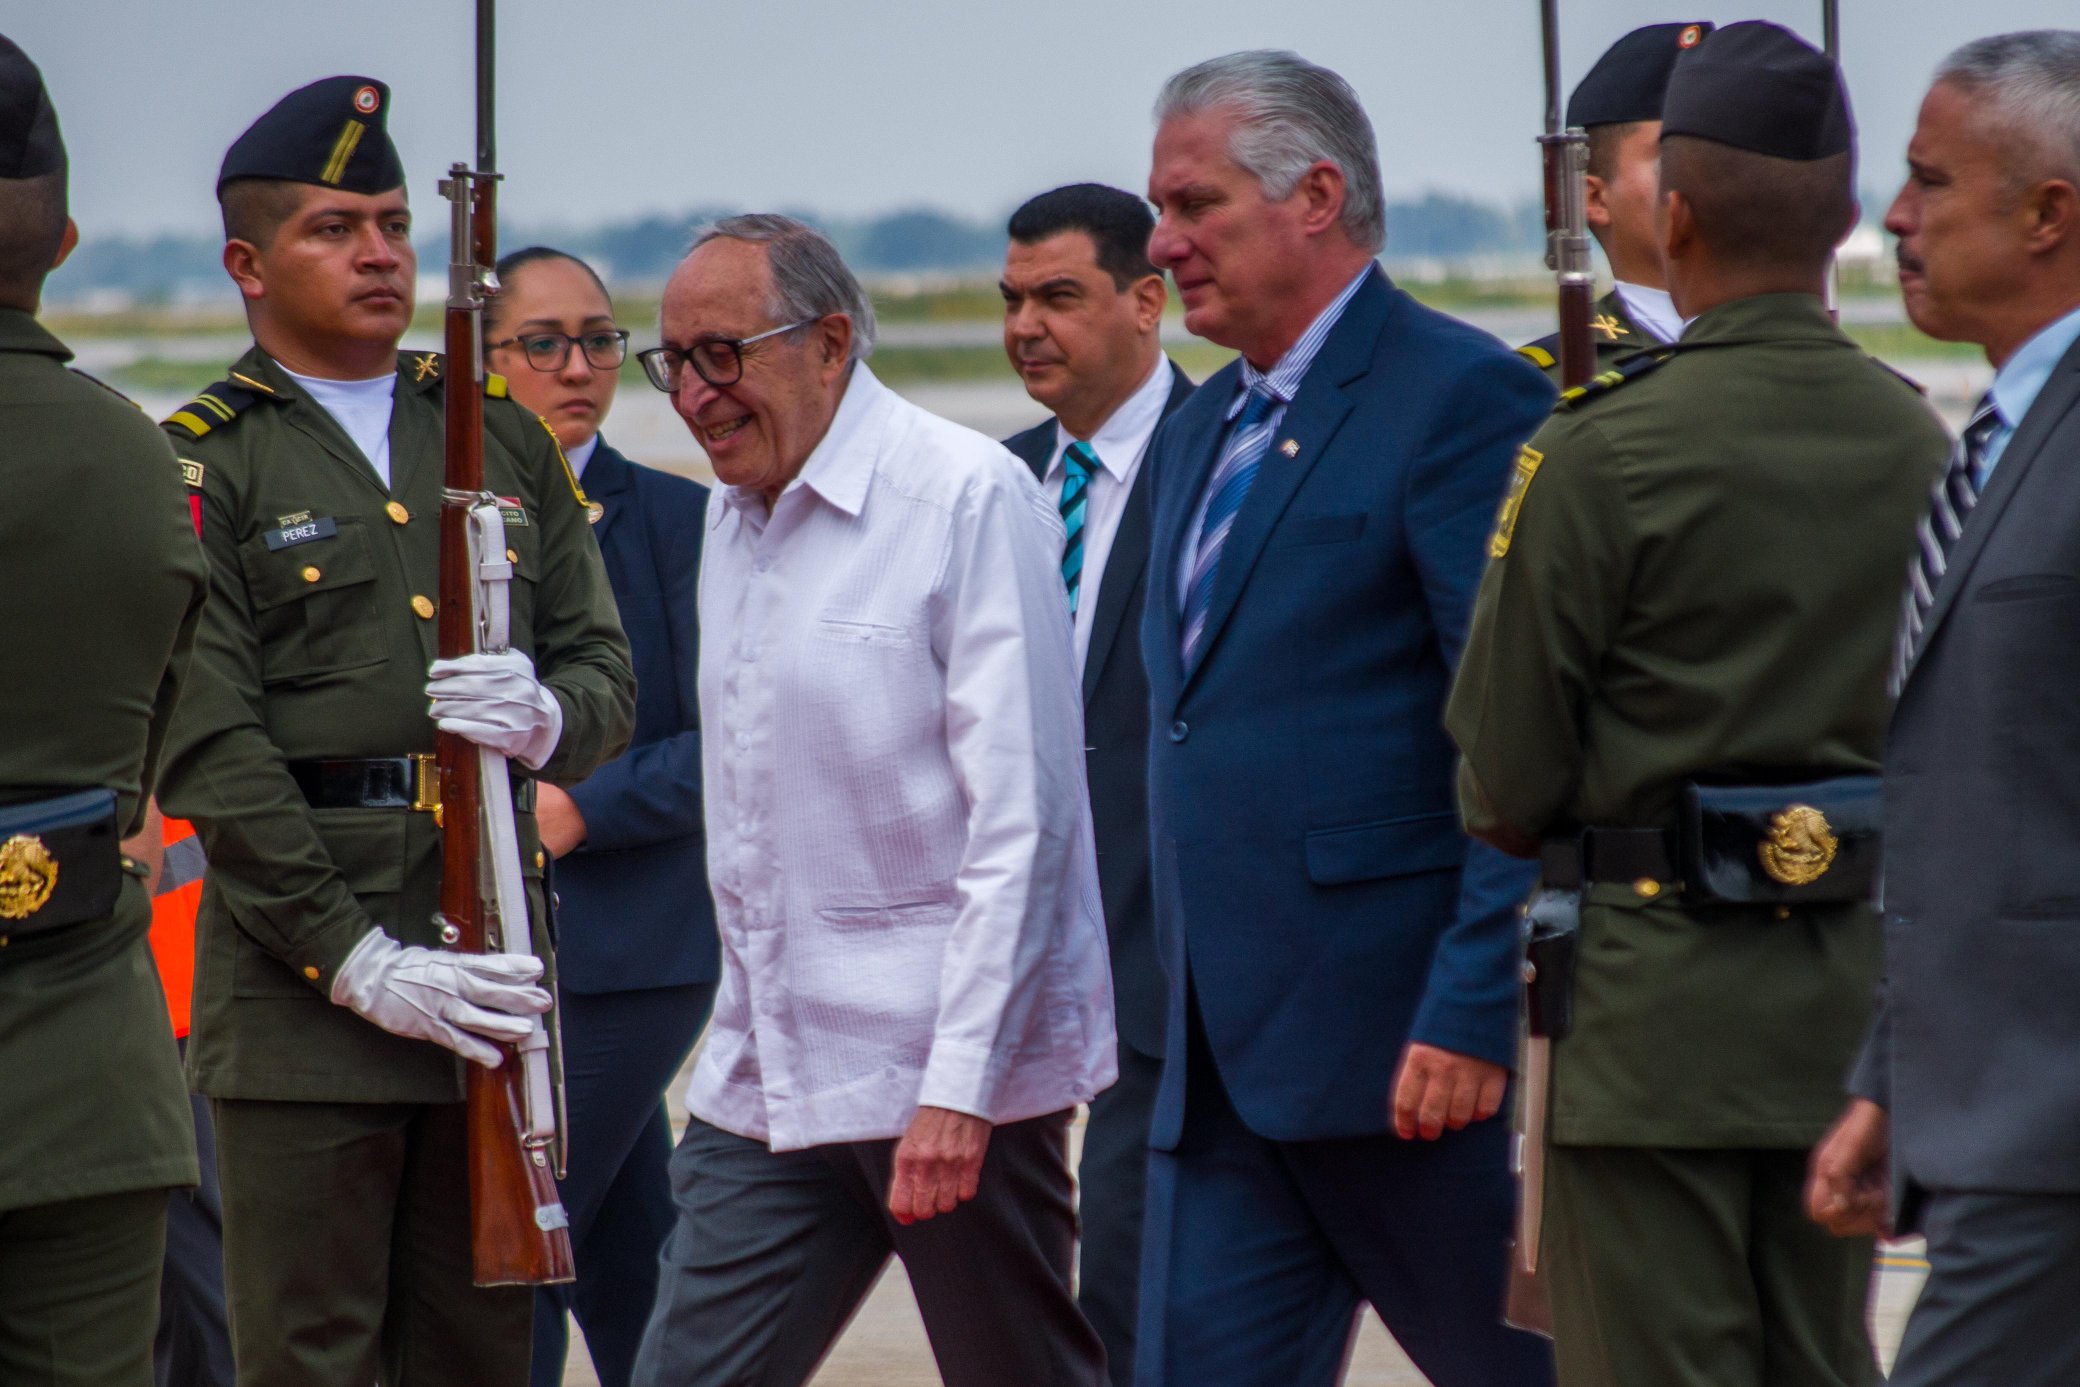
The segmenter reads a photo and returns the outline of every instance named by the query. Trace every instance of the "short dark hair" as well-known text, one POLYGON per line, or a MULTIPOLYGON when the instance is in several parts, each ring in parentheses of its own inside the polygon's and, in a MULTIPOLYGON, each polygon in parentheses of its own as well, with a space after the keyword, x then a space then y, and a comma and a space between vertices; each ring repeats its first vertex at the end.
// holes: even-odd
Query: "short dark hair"
MULTIPOLYGON (((574 254, 547 246, 533 245, 501 255, 495 265, 495 274, 502 285, 508 283, 517 272, 530 265, 552 260, 566 261, 580 267, 598 288, 612 310, 612 297, 600 276, 591 266, 574 254)), ((502 295, 492 294, 485 309, 486 328, 495 325, 502 315, 502 295)))
POLYGON ((1738 267, 1803 270, 1823 268, 1848 229, 1855 205, 1853 152, 1805 162, 1755 153, 1700 137, 1666 136, 1661 143, 1661 190, 1682 193, 1692 208, 1700 238, 1715 259, 1738 267))
POLYGON ((308 184, 286 179, 246 177, 233 179, 225 183, 218 194, 226 241, 242 240, 264 250, 302 204, 308 184))
POLYGON ((32 306, 40 297, 43 282, 53 268, 64 239, 68 213, 66 169, 62 168, 46 174, 26 179, 0 179, 0 302, 19 307, 32 306))
POLYGON ((1066 232, 1081 231, 1093 241, 1097 264, 1111 276, 1116 289, 1124 291, 1132 282, 1158 272, 1148 258, 1147 247, 1156 222, 1145 200, 1119 189, 1091 182, 1062 186, 1028 200, 1013 213, 1006 229, 1011 240, 1028 246, 1066 232))
POLYGON ((1618 152, 1623 142, 1649 122, 1634 121, 1595 125, 1587 128, 1587 174, 1609 181, 1616 175, 1618 152))

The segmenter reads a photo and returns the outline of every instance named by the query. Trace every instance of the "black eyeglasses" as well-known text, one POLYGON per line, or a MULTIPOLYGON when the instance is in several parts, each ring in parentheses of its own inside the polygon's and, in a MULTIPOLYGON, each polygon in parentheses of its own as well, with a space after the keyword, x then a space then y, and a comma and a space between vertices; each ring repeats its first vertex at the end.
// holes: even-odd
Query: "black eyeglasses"
POLYGON ((601 371, 618 369, 626 359, 630 333, 625 330, 599 330, 574 337, 559 333, 531 333, 490 344, 492 349, 518 344, 531 368, 544 372, 554 372, 564 369, 574 344, 579 348, 590 366, 601 371))
POLYGON ((814 324, 820 318, 811 318, 778 327, 742 339, 710 338, 700 340, 685 350, 664 345, 637 353, 649 381, 660 391, 671 393, 678 389, 683 376, 683 366, 689 361, 699 377, 712 387, 723 388, 741 381, 743 370, 743 347, 814 324))

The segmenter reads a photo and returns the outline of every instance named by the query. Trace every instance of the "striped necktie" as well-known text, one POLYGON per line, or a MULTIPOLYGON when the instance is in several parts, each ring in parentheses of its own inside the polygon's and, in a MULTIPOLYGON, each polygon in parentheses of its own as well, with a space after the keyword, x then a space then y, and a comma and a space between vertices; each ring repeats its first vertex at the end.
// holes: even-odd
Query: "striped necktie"
POLYGON ((1084 554, 1084 534, 1090 480, 1100 464, 1087 442, 1075 441, 1064 452, 1064 471, 1059 509, 1065 528, 1066 536, 1061 565, 1061 573, 1067 589, 1069 612, 1073 618, 1078 609, 1084 554))
POLYGON ((1184 594, 1181 654, 1183 667, 1190 671, 1202 640, 1220 558, 1236 516, 1253 484, 1272 434, 1269 416, 1281 401, 1261 387, 1252 388, 1229 433, 1224 449, 1208 482, 1204 513, 1191 574, 1184 594))
POLYGON ((1981 399, 1953 448, 1946 471, 1932 489, 1930 507, 1917 526, 1917 550, 1911 562, 1892 670, 1891 689, 1896 694, 1904 683, 1914 650, 1947 567, 1947 561, 1978 498, 1978 476, 1988 441, 2001 423, 1990 389, 1981 399))

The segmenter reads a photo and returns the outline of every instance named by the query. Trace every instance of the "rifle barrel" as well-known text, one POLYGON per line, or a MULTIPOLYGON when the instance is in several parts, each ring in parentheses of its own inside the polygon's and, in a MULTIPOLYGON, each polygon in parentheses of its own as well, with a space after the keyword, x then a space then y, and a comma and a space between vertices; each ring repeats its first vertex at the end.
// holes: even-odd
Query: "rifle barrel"
POLYGON ((476 128, 477 170, 488 173, 496 170, 494 95, 495 87, 495 0, 476 0, 476 128))
POLYGON ((1823 51, 1827 57, 1838 61, 1840 52, 1839 11, 1839 0, 1823 0, 1823 51))
POLYGON ((1562 129, 1561 76, 1558 7, 1558 0, 1541 0, 1542 44, 1546 100, 1545 133, 1556 136, 1562 129))

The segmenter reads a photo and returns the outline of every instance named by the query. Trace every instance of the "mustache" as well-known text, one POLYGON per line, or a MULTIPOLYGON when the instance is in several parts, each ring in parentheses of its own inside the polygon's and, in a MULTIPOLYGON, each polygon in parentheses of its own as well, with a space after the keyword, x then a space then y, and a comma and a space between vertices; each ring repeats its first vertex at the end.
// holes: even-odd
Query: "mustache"
POLYGON ((1901 271, 1919 274, 1924 271, 1925 265, 1921 258, 1912 254, 1902 245, 1895 249, 1896 268, 1901 271))

